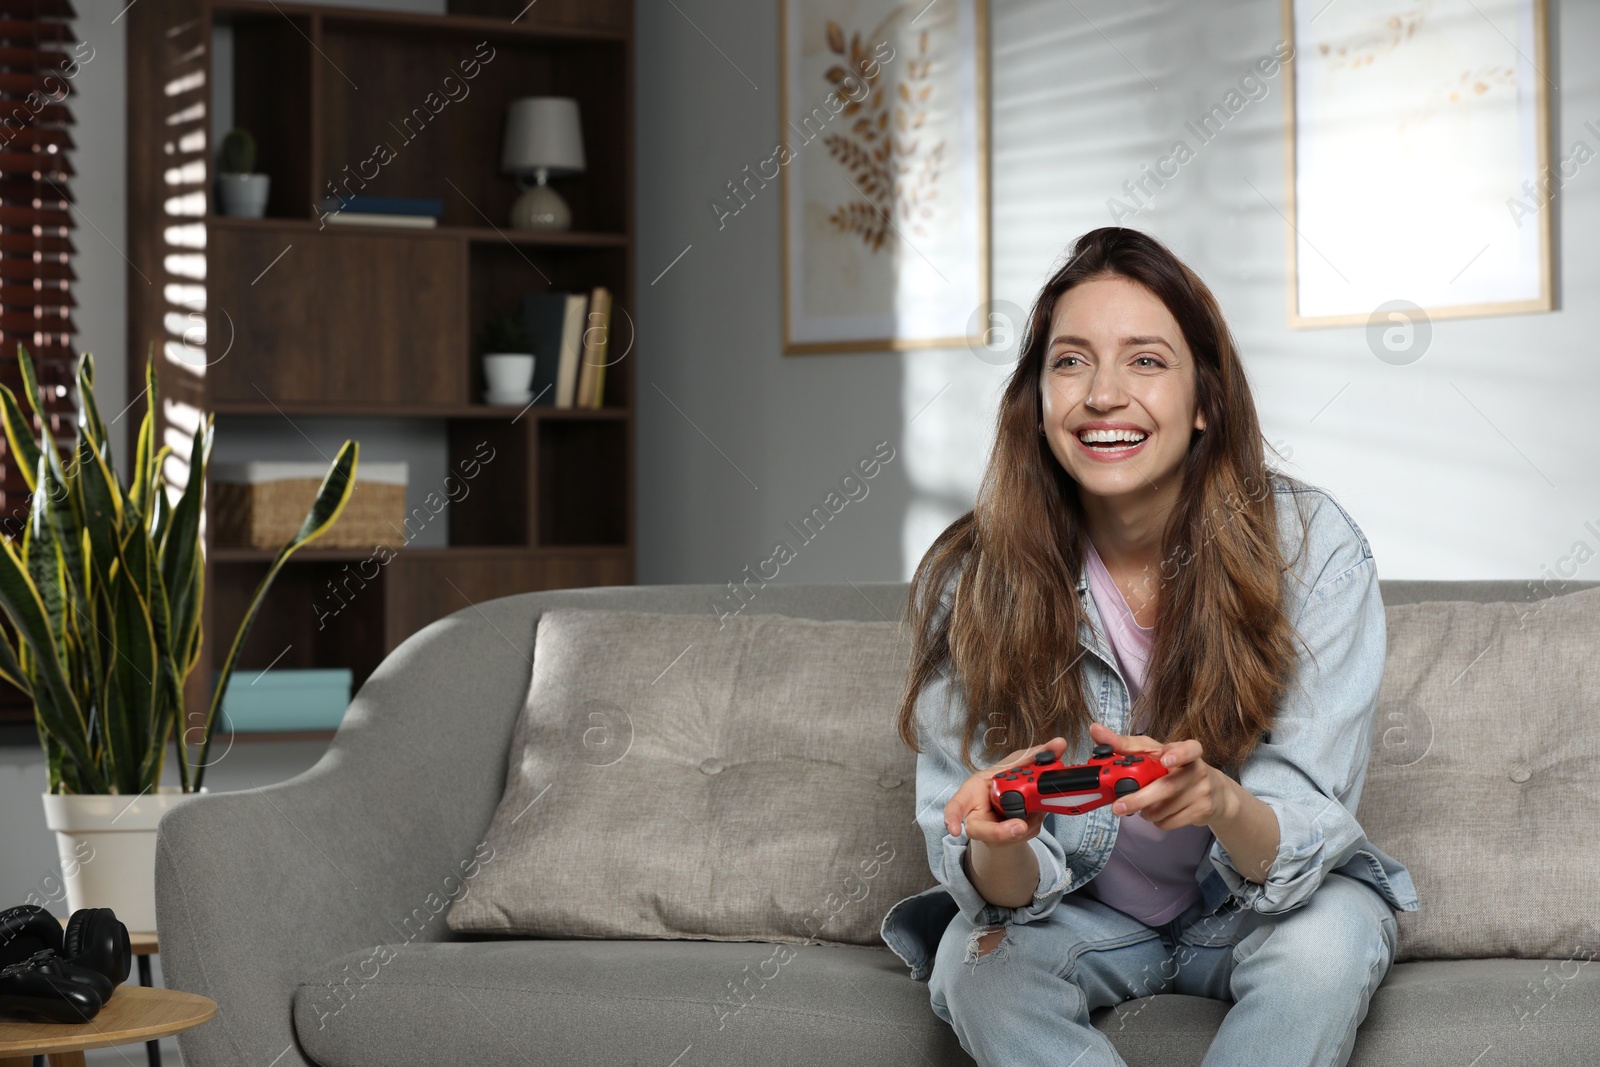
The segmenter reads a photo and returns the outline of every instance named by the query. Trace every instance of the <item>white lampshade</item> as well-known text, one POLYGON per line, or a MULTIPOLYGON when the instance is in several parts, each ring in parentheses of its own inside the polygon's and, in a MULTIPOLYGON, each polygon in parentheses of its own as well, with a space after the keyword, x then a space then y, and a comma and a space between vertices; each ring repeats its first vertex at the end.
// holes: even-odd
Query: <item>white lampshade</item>
POLYGON ((507 111, 501 170, 510 174, 531 175, 542 169, 553 175, 577 173, 586 170, 578 105, 576 99, 556 97, 526 97, 513 100, 507 111))

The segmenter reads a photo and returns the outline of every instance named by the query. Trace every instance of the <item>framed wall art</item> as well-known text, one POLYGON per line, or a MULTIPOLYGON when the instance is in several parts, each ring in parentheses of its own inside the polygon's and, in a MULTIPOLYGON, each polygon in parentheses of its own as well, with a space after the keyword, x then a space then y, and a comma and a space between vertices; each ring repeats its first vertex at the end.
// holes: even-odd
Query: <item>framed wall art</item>
POLYGON ((1366 324, 1381 308, 1408 305, 1435 319, 1553 310, 1552 197, 1546 0, 1283 0, 1284 28, 1293 47, 1286 92, 1289 244, 1289 320, 1291 327, 1366 324))
POLYGON ((745 171, 769 180, 781 172, 784 348, 785 354, 962 346, 969 343, 989 294, 989 246, 987 10, 985 0, 781 0, 781 123, 772 155, 745 171))

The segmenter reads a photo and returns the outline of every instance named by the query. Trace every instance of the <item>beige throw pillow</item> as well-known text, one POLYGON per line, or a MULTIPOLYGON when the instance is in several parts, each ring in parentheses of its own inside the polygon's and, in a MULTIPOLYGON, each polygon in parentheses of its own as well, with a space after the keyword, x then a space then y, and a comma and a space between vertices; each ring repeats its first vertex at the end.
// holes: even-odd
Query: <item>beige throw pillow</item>
POLYGON ((1369 770, 1357 816, 1371 840, 1411 870, 1422 906, 1415 913, 1399 913, 1398 959, 1514 957, 1562 959, 1591 958, 1600 950, 1600 776, 1600 589, 1522 603, 1435 602, 1387 607, 1388 650, 1369 770))
POLYGON ((895 733, 895 717, 909 662, 909 643, 892 622, 821 621, 751 613, 720 624, 715 616, 556 608, 538 619, 532 684, 512 738, 505 791, 486 838, 496 857, 447 916, 452 931, 559 938, 689 938, 732 941, 815 942, 880 946, 879 921, 894 901, 932 885, 920 832, 914 822, 915 756, 895 733))

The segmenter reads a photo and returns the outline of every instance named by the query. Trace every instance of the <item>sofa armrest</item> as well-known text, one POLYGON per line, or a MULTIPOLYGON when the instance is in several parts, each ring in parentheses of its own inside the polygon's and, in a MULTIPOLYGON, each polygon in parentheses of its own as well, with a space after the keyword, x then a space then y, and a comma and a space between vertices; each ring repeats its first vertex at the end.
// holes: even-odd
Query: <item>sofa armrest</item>
POLYGON ((357 948, 448 938, 443 907, 433 903, 459 882, 485 833, 503 789, 510 735, 529 686, 535 623, 547 597, 533 594, 485 602, 436 621, 407 639, 387 657, 356 694, 329 749, 313 767, 286 782, 197 797, 163 817, 157 836, 157 912, 164 980, 169 987, 205 994, 219 1003, 217 1018, 178 1039, 185 1063, 199 1067, 309 1064, 294 1037, 291 1002, 298 982, 318 965, 357 948))

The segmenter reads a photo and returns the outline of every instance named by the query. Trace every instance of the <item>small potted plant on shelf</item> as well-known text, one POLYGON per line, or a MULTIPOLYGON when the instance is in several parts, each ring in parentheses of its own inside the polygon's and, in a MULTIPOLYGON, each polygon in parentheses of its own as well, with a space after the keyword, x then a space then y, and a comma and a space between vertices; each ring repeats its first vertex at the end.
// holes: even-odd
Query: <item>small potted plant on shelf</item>
POLYGON ((480 341, 486 384, 485 400, 491 404, 520 405, 532 400, 531 387, 535 366, 535 356, 521 320, 516 315, 504 314, 490 319, 480 341))
POLYGON ((255 172, 257 149, 253 136, 247 129, 235 128, 224 137, 221 147, 220 172, 218 176, 218 185, 221 213, 228 217, 259 218, 264 217, 271 179, 268 174, 255 172))
POLYGON ((147 407, 137 435, 131 486, 121 484, 94 394, 94 357, 85 351, 76 363, 78 411, 72 455, 63 463, 48 419, 37 405, 38 385, 27 350, 17 344, 27 414, 10 389, 0 383, 0 417, 8 445, 32 495, 27 524, 19 541, 0 536, 0 603, 12 632, 0 631, 0 676, 31 697, 50 787, 43 797, 47 822, 56 833, 71 908, 111 907, 131 930, 154 930, 155 829, 162 812, 200 792, 222 697, 268 589, 291 554, 332 527, 353 493, 359 444, 348 439, 334 459, 298 532, 277 551, 255 591, 227 654, 204 720, 192 724, 185 709, 184 682, 199 661, 205 566, 199 537, 214 419, 209 413, 193 434, 184 486, 173 503, 164 468, 173 446, 157 444, 154 412, 161 410, 153 358, 147 358, 147 407), (178 785, 160 785, 169 743, 175 757, 178 785), (36 414, 42 428, 36 440, 31 427, 36 414))

